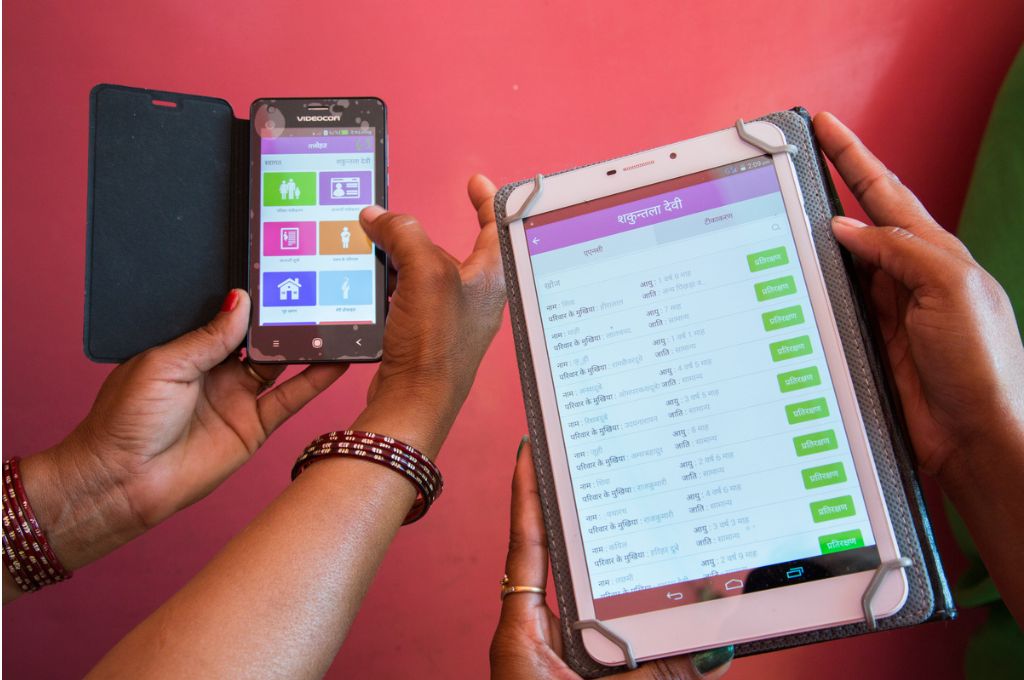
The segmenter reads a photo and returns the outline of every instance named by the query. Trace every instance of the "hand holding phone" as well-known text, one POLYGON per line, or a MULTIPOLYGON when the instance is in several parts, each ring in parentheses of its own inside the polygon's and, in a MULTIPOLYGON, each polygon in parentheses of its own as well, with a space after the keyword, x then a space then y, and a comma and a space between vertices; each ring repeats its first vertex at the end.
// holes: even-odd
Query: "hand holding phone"
POLYGON ((469 181, 469 195, 479 221, 480 231, 470 255, 460 262, 431 242, 415 217, 368 208, 361 215, 363 228, 388 254, 398 276, 383 342, 384 360, 370 386, 367 409, 353 428, 386 433, 416 446, 428 455, 435 456, 468 393, 480 362, 500 325, 505 296, 492 202, 495 187, 487 178, 477 175, 469 181))

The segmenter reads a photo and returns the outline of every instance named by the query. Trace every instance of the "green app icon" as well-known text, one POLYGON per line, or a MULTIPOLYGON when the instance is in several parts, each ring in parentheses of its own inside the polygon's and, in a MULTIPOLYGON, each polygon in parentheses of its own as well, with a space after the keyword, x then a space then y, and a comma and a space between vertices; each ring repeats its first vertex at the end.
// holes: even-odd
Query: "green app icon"
POLYGON ((263 176, 263 206, 311 206, 317 204, 316 187, 318 175, 314 172, 265 172, 263 176))

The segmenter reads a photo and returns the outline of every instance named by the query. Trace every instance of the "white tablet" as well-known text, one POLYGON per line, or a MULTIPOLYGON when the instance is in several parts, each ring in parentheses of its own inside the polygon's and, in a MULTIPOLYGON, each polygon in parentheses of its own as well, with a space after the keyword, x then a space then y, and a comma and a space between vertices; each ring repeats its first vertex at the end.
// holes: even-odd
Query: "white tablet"
MULTIPOLYGON (((766 155, 731 129, 550 177, 521 219, 508 224, 576 606, 580 620, 597 620, 630 643, 637 660, 864 621, 861 599, 878 565, 899 555, 789 155, 766 155)), ((876 617, 898 612, 907 597, 906 575, 899 569, 883 580, 872 604, 876 617)), ((590 656, 607 666, 624 663, 623 652, 601 633, 585 629, 582 640, 590 656)), ((781 131, 769 122, 748 123, 748 131, 770 145, 786 144, 781 131)), ((506 200, 509 214, 524 206, 534 186, 527 182, 506 200)))

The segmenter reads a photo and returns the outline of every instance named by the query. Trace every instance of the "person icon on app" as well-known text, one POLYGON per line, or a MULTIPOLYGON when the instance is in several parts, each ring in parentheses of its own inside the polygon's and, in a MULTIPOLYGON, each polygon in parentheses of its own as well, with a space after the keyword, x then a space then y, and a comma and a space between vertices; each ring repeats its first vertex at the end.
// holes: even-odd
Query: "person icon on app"
POLYGON ((344 226, 340 234, 343 249, 349 249, 350 245, 351 237, 351 233, 348 227, 344 226))
POLYGON ((342 299, 348 301, 350 294, 350 286, 349 277, 344 277, 341 288, 342 295, 342 299))
POLYGON ((286 200, 288 196, 288 186, 286 180, 282 179, 279 189, 281 196, 282 201, 286 200))

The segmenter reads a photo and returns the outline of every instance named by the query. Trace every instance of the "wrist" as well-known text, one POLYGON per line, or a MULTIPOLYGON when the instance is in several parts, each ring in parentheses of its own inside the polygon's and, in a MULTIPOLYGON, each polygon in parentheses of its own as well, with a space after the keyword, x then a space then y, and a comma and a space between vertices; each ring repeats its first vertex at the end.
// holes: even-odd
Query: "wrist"
POLYGON ((972 496, 990 480, 1013 475, 1016 471, 1024 471, 1024 424, 1017 418, 1011 417, 1006 419, 992 418, 989 428, 981 430, 958 448, 954 455, 948 456, 936 473, 936 477, 944 491, 953 499, 965 494, 972 496))
POLYGON ((51 547, 66 569, 73 571, 99 558, 140 534, 144 529, 135 521, 116 479, 98 465, 97 460, 75 434, 51 448, 24 459, 20 464, 26 496, 51 547))
POLYGON ((405 384, 382 382, 375 390, 366 407, 352 425, 352 429, 387 435, 414 447, 432 460, 436 458, 465 397, 455 393, 449 385, 405 384))

